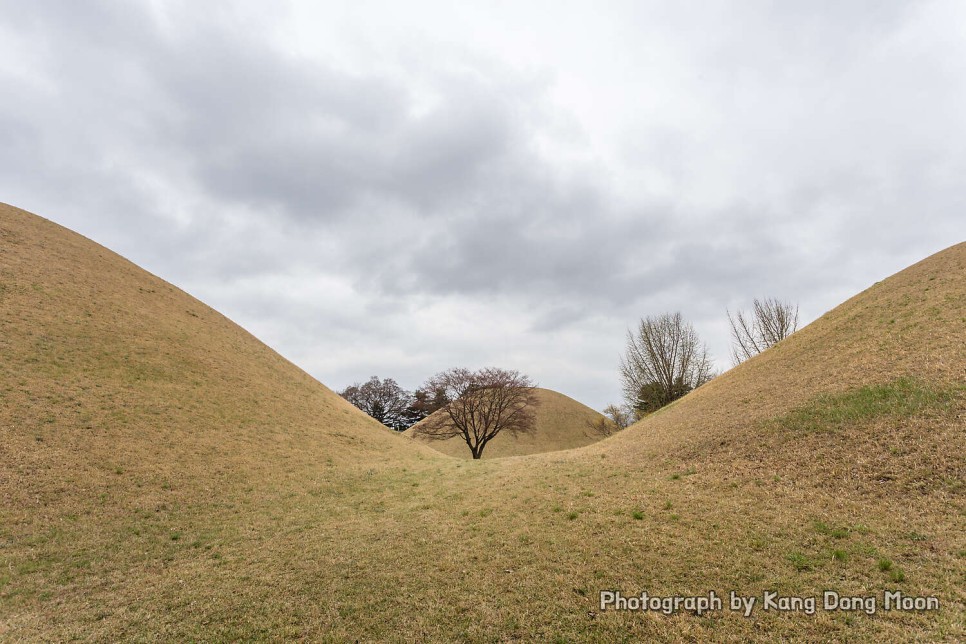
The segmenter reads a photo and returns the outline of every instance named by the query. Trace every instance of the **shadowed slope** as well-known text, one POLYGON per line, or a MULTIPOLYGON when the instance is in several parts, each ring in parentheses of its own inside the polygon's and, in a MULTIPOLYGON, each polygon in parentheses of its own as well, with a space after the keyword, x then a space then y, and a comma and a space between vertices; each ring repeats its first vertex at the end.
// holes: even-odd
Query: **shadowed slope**
MULTIPOLYGON (((500 433, 485 446, 482 459, 524 455, 583 447, 600 440, 604 437, 593 428, 593 424, 604 418, 602 414, 558 392, 537 387, 536 392, 540 404, 535 411, 535 428, 532 433, 518 434, 500 433)), ((404 434, 447 455, 464 458, 471 458, 472 454, 462 437, 456 437, 440 441, 429 440, 418 433, 419 423, 406 430, 404 434)), ((439 410, 436 414, 445 414, 439 410)))

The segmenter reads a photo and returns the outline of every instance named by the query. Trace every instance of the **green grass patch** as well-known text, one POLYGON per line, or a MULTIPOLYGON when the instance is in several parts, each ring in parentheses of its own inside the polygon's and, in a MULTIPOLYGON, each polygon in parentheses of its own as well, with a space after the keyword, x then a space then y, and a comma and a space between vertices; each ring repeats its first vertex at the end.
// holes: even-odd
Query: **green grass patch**
POLYGON ((833 538, 840 539, 848 537, 851 531, 848 527, 831 527, 820 521, 814 521, 813 525, 816 531, 821 534, 833 537, 833 538))
POLYGON ((788 560, 798 572, 813 570, 814 566, 810 559, 805 555, 799 552, 794 552, 786 556, 788 560))
POLYGON ((913 417, 926 412, 946 409, 953 398, 953 391, 937 389, 912 378, 901 378, 889 383, 863 387, 841 394, 823 394, 787 414, 765 422, 767 426, 800 433, 817 432, 837 432, 859 422, 887 416, 899 419, 913 417))

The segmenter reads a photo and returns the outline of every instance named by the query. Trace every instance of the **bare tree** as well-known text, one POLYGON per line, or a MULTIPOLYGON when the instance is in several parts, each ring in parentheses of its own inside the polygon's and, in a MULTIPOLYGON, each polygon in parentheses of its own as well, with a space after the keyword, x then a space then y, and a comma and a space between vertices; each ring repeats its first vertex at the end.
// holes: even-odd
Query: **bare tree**
POLYGON ((732 344, 732 361, 735 365, 760 353, 795 332, 798 325, 798 306, 773 298, 766 298, 762 300, 754 299, 752 312, 747 315, 740 310, 734 316, 728 311, 728 318, 731 326, 732 344))
POLYGON ((626 354, 621 358, 620 373, 623 390, 629 405, 641 414, 650 413, 675 400, 708 381, 714 376, 712 362, 706 346, 699 339, 692 325, 684 320, 679 312, 642 319, 636 332, 628 331, 626 354))
POLYGON ((526 376, 516 371, 488 368, 473 372, 461 367, 438 373, 423 386, 424 391, 445 392, 446 404, 439 413, 434 414, 418 425, 415 431, 428 438, 435 440, 443 440, 459 436, 465 441, 475 459, 479 459, 490 440, 504 431, 513 434, 531 432, 534 428, 534 410, 538 403, 535 391, 535 384, 526 376))
POLYGON ((391 378, 381 380, 373 375, 368 382, 362 384, 357 383, 346 388, 339 394, 352 404, 379 422, 397 431, 406 430, 413 422, 410 417, 409 409, 412 403, 412 396, 404 390, 391 378))
POLYGON ((616 433, 619 429, 610 419, 604 416, 601 416, 594 420, 586 420, 586 427, 594 434, 603 437, 607 437, 616 433))
POLYGON ((629 409, 625 406, 612 404, 603 409, 603 414, 609 418, 619 430, 623 430, 631 424, 632 415, 629 409))
POLYGON ((626 428, 630 423, 631 415, 626 407, 611 404, 603 410, 602 415, 595 420, 588 420, 587 425, 593 433, 605 437, 612 435, 626 428))

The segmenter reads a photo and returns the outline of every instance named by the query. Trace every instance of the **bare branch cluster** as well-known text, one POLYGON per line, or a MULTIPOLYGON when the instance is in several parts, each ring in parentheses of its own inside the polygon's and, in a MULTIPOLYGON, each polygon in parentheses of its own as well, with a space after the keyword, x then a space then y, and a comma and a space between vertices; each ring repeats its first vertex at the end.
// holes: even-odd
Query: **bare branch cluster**
POLYGON ((604 437, 612 435, 628 427, 632 421, 634 415, 632 410, 625 406, 612 404, 603 409, 602 415, 595 420, 591 421, 587 421, 587 425, 594 434, 604 437))
POLYGON ((773 298, 765 298, 764 300, 754 299, 752 312, 748 315, 739 309, 733 317, 729 310, 728 316, 731 327, 732 343, 732 361, 735 365, 758 354, 797 331, 798 321, 798 306, 773 298))
POLYGON ((649 413, 675 400, 708 381, 714 376, 712 361, 706 346, 700 341, 692 325, 684 320, 679 312, 642 319, 636 332, 628 331, 626 352, 620 362, 620 375, 625 396, 631 406, 640 412, 649 413))
POLYGON ((617 405, 611 404, 604 408, 603 413, 616 426, 618 430, 623 430, 631 424, 633 417, 632 411, 622 405, 617 405))

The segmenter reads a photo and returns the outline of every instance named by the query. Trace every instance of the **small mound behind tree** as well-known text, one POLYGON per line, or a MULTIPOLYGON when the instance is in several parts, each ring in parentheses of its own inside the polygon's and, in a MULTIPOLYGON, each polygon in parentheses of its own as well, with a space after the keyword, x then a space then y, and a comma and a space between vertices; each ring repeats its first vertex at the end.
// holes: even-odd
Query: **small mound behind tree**
MULTIPOLYGON (((551 452, 578 448, 595 443, 618 431, 612 421, 597 411, 559 392, 538 387, 533 390, 538 403, 534 410, 535 422, 533 431, 524 433, 502 432, 487 444, 483 459, 499 458, 551 452)), ((427 419, 407 430, 404 434, 447 455, 467 459, 472 458, 471 452, 463 439, 458 436, 444 440, 431 440, 418 432, 427 419)), ((435 420, 445 417, 445 413, 441 409, 428 418, 435 420)))

